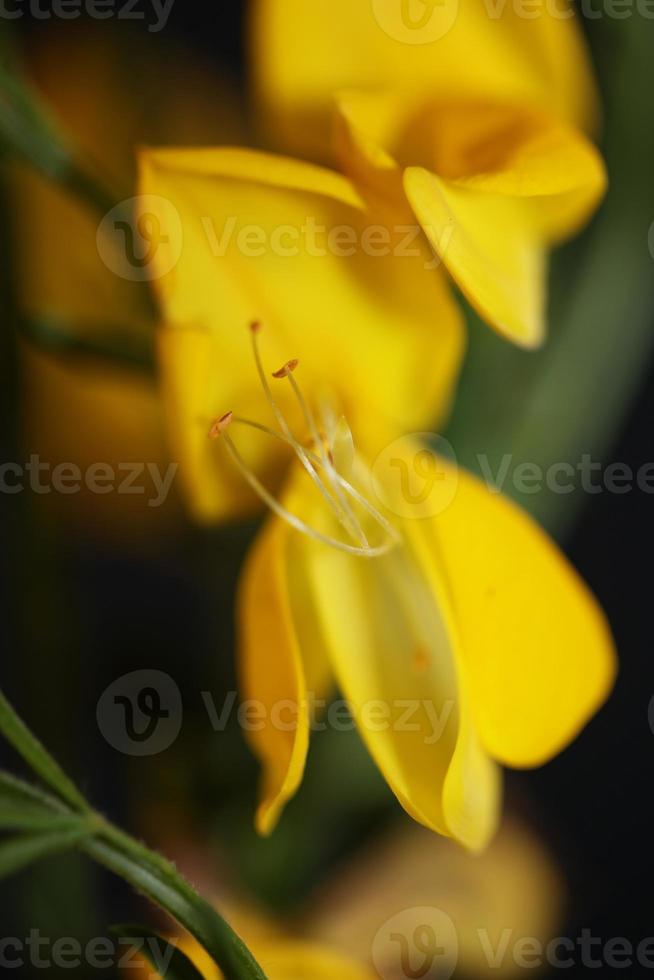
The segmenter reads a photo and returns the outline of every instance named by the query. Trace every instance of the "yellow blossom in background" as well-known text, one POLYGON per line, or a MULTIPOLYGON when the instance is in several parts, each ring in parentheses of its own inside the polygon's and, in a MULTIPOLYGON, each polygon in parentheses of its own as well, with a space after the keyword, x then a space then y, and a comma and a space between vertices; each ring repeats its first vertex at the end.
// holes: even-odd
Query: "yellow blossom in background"
MULTIPOLYGON (((105 23, 80 27, 72 22, 35 33, 26 52, 30 74, 54 115, 74 139, 84 155, 124 197, 135 193, 135 148, 144 141, 218 142, 244 138, 235 100, 228 85, 196 61, 161 43, 146 48, 140 35, 105 23)), ((151 344, 154 327, 145 282, 134 281, 106 264, 96 241, 102 216, 27 168, 16 167, 11 176, 17 300, 22 316, 38 324, 52 320, 72 332, 73 339, 95 343, 122 341, 128 351, 151 344)), ((26 456, 33 452, 53 467, 67 462, 86 470, 94 464, 151 463, 164 473, 169 462, 156 382, 137 370, 90 356, 44 350, 30 340, 22 345, 24 447, 26 456)), ((105 536, 128 530, 122 541, 171 526, 180 519, 173 492, 162 507, 147 507, 145 495, 78 493, 67 497, 55 493, 38 499, 57 508, 59 517, 105 536)))
POLYGON ((545 334, 547 254, 550 247, 576 232, 596 208, 607 183, 601 158, 582 130, 596 115, 592 76, 571 9, 563 3, 555 15, 545 4, 527 18, 511 3, 496 7, 476 0, 449 0, 437 5, 417 0, 402 0, 423 9, 420 43, 413 43, 410 30, 401 31, 400 0, 373 0, 367 4, 258 0, 252 24, 256 85, 266 118, 279 122, 280 142, 300 151, 324 147, 325 117, 330 105, 336 112, 336 158, 376 211, 412 216, 420 225, 453 279, 476 311, 498 331, 524 347, 538 347, 545 334))
POLYGON ((495 976, 500 980, 525 975, 513 958, 513 944, 528 936, 544 945, 561 931, 566 891, 560 871, 539 839, 522 819, 509 812, 491 846, 474 860, 459 847, 416 826, 399 825, 374 838, 347 862, 342 862, 309 897, 301 918, 302 933, 311 939, 345 951, 365 962, 372 957, 382 976, 401 975, 402 940, 387 941, 389 931, 396 937, 403 936, 414 963, 421 961, 415 942, 420 939, 420 928, 433 923, 439 941, 434 960, 437 977, 443 961, 454 962, 463 977, 495 976), (501 940, 511 935, 502 955, 501 940), (488 959, 499 949, 498 960, 488 959))
MULTIPOLYGON (((401 818, 337 862, 303 898, 297 908, 281 915, 266 909, 229 887, 229 847, 209 852, 183 837, 168 842, 186 874, 202 884, 202 892, 216 896, 216 903, 273 979, 278 975, 273 968, 284 963, 307 972, 290 974, 308 980, 329 967, 335 971, 330 977, 366 976, 364 967, 385 978, 404 976, 402 967, 408 958, 415 971, 436 969, 436 977, 455 967, 465 976, 494 976, 504 980, 523 974, 513 956, 514 946, 527 937, 544 946, 561 931, 565 900, 565 886, 561 872, 543 844, 525 821, 511 811, 486 852, 473 859, 460 847, 401 818)), ((196 943, 184 937, 180 945, 209 979, 218 975, 196 943)))
MULTIPOLYGON (((324 946, 284 937, 259 945, 244 935, 268 980, 345 980, 374 980, 374 973, 353 960, 339 954, 324 946)), ((187 955, 206 980, 222 980, 223 975, 206 952, 193 940, 187 937, 177 941, 178 948, 187 955)), ((136 972, 136 980, 153 976, 153 967, 140 958, 141 965, 136 972)), ((129 975, 135 975, 132 969, 129 975)))
MULTIPOLYGON (((398 434, 439 420, 449 406, 464 346, 463 324, 440 271, 432 269, 423 284, 424 266, 432 266, 433 256, 425 241, 415 237, 408 252, 404 245, 407 229, 398 236, 372 219, 351 183, 334 172, 292 160, 240 149, 143 151, 140 188, 165 237, 154 255, 154 284, 163 322, 158 338, 161 378, 174 454, 195 517, 211 521, 250 512, 260 504, 206 438, 212 419, 236 405, 251 417, 260 417, 267 406, 249 354, 248 324, 258 319, 275 326, 263 334, 266 359, 278 366, 291 351, 332 400, 356 424, 359 440, 373 454, 398 434)), ((287 445, 244 431, 241 449, 249 466, 274 487, 280 483, 289 458, 287 445)), ((289 391, 280 392, 283 406, 295 420, 302 418, 289 391)))
POLYGON ((342 0, 315 0, 309 5, 300 0, 252 0, 250 7, 250 70, 261 123, 277 147, 303 157, 331 159, 334 94, 344 89, 374 90, 381 87, 408 94, 427 91, 449 98, 511 103, 549 110, 585 130, 596 128, 599 113, 597 92, 585 42, 569 0, 536 5, 530 17, 521 16, 521 4, 486 0, 444 0, 440 3, 410 0, 409 16, 428 21, 413 31, 402 24, 404 0, 366 0, 350 4, 342 0))

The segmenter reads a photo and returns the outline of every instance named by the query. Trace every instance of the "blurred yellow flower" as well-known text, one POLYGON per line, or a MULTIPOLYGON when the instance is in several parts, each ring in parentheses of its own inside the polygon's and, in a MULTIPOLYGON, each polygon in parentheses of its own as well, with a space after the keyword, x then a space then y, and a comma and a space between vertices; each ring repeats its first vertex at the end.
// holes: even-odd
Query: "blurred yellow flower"
MULTIPOLYGON (((141 158, 140 192, 146 196, 148 214, 158 222, 163 236, 154 256, 154 280, 163 320, 159 336, 160 370, 175 458, 180 460, 182 481, 196 518, 210 520, 251 512, 259 503, 236 472, 230 472, 206 438, 209 422, 233 403, 257 418, 267 406, 248 354, 247 323, 261 318, 275 327, 265 339, 268 357, 281 360, 286 349, 303 359, 316 384, 327 378, 331 396, 354 422, 363 445, 373 454, 399 433, 430 423, 447 410, 465 344, 462 321, 438 269, 423 282, 424 266, 434 261, 426 242, 417 241, 399 257, 396 253, 407 231, 396 241, 387 227, 371 223, 363 202, 351 184, 339 174, 307 164, 240 149, 143 151, 141 158)), ((277 487, 290 458, 288 445, 263 439, 255 431, 244 433, 241 450, 249 467, 277 487)), ((290 391, 279 395, 292 420, 302 418, 290 391)))
POLYGON ((258 709, 256 725, 250 726, 249 740, 264 769, 257 828, 268 835, 302 780, 315 704, 329 698, 336 684, 343 693, 369 751, 401 804, 418 822, 475 850, 483 848, 496 829, 500 804, 500 764, 523 768, 542 764, 563 749, 604 701, 614 680, 615 662, 612 637, 597 603, 554 544, 523 511, 441 457, 428 494, 417 495, 404 479, 427 449, 410 439, 396 441, 387 467, 371 469, 353 452, 347 429, 327 415, 316 420, 294 377, 295 360, 273 375, 296 396, 305 417, 309 443, 296 438, 271 389, 258 356, 255 333, 254 341, 261 380, 278 425, 277 438, 294 449, 298 459, 280 501, 274 499, 246 465, 231 431, 251 427, 253 422, 228 412, 211 430, 248 482, 275 512, 253 546, 245 567, 239 598, 241 694, 258 709))
MULTIPOLYGON (((374 974, 354 960, 338 954, 325 946, 281 936, 275 939, 251 946, 252 951, 268 980, 353 980, 374 980, 374 974)), ((223 974, 215 965, 210 957, 195 941, 186 937, 177 941, 178 948, 188 956, 206 980, 221 980, 223 974)), ((137 976, 152 978, 152 967, 140 957, 141 967, 137 971, 137 976)), ((245 934, 244 939, 249 942, 245 934)))
MULTIPOLYGON (((464 976, 493 976, 506 980, 525 972, 513 957, 513 947, 526 937, 545 946, 561 927, 566 891, 560 870, 545 847, 525 822, 510 812, 489 848, 474 858, 455 844, 401 818, 372 837, 361 848, 344 856, 302 899, 294 911, 268 911, 229 887, 231 852, 227 843, 217 853, 186 837, 167 841, 183 871, 194 881, 201 881, 203 893, 215 895, 218 907, 274 979, 283 952, 286 963, 305 969, 302 980, 324 976, 319 967, 334 969, 333 977, 350 976, 347 968, 361 971, 364 965, 384 978, 403 977, 402 960, 408 949, 408 959, 418 973, 422 963, 428 977, 430 964, 439 976, 456 967, 464 976), (435 949, 420 943, 422 931, 432 926, 438 940, 435 949)), ((202 969, 207 978, 216 976, 196 944, 185 938, 180 946, 202 969)))
MULTIPOLYGON (((445 0, 432 6, 428 29, 402 30, 400 0, 371 0, 365 3, 349 3, 345 0, 252 0, 250 7, 250 65, 261 122, 276 146, 300 156, 330 159, 334 94, 343 89, 372 90, 382 88, 411 93, 429 91, 446 99, 486 99, 491 103, 524 105, 549 110, 583 129, 596 128, 599 112, 595 83, 583 35, 569 0, 558 0, 557 4, 525 2, 532 9, 525 17, 522 0, 445 0)), ((427 0, 410 0, 417 11, 427 12, 427 0)))
MULTIPOLYGON (((128 195, 134 192, 136 146, 144 141, 232 141, 243 138, 235 100, 227 83, 168 44, 144 45, 142 35, 104 22, 82 26, 69 22, 33 32, 25 52, 29 74, 51 110, 88 160, 128 195)), ((26 167, 15 167, 12 173, 11 203, 17 301, 21 316, 37 324, 53 320, 71 331, 74 339, 94 343, 123 338, 128 349, 152 343, 153 326, 145 285, 118 274, 104 263, 96 243, 100 215, 26 167)), ((24 392, 22 411, 25 454, 35 453, 48 465, 71 464, 85 471, 94 464, 109 464, 117 473, 119 465, 150 463, 164 473, 169 463, 157 384, 150 376, 101 358, 41 349, 31 341, 22 345, 21 358, 24 392)), ((145 494, 91 494, 82 492, 72 495, 52 494, 38 498, 41 504, 58 508, 58 518, 113 539, 118 531, 124 543, 176 524, 180 512, 173 493, 161 507, 147 507, 145 494)))
POLYGON ((546 4, 524 15, 518 2, 496 5, 470 0, 447 0, 437 5, 414 1, 431 15, 431 32, 419 44, 402 35, 398 0, 375 0, 368 4, 258 0, 253 20, 253 61, 265 117, 280 127, 281 141, 299 151, 323 146, 325 108, 336 105, 336 154, 340 164, 376 211, 410 215, 417 220, 456 284, 479 314, 500 332, 525 348, 539 346, 545 334, 547 249, 577 231, 598 205, 607 184, 602 158, 580 128, 595 116, 594 84, 571 8, 564 4, 555 13, 546 4))
POLYGON ((372 839, 358 855, 340 863, 304 904, 301 920, 302 935, 347 952, 367 963, 371 955, 381 976, 401 976, 401 950, 397 937, 404 934, 414 961, 420 962, 416 945, 420 927, 434 921, 439 938, 440 954, 436 960, 437 976, 446 974, 441 960, 454 961, 462 977, 494 976, 497 980, 524 975, 524 968, 512 957, 513 945, 527 936, 544 945, 561 930, 566 891, 561 873, 543 844, 523 821, 510 812, 493 842, 483 854, 472 859, 462 848, 415 825, 400 824, 372 839), (510 938, 497 960, 491 957, 507 934, 510 938), (391 930, 396 941, 382 942, 391 930), (447 932, 454 941, 447 947, 447 932))

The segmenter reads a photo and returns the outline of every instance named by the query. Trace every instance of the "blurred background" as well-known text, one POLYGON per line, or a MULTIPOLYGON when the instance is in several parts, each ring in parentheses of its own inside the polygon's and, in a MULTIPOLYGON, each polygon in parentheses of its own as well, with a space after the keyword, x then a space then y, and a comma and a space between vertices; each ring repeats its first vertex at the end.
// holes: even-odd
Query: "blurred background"
MULTIPOLYGON (((353 733, 327 732, 314 738, 305 783, 270 841, 260 841, 252 828, 257 771, 232 712, 223 731, 214 731, 207 702, 219 712, 235 686, 233 666, 233 584, 255 526, 202 531, 188 525, 174 486, 162 507, 148 507, 148 495, 0 493, 0 686, 100 810, 171 857, 237 922, 323 939, 366 960, 383 923, 407 909, 434 906, 450 915, 460 936, 457 978, 523 974, 511 961, 489 972, 474 937, 487 927, 497 943, 506 927, 519 936, 626 938, 635 945, 654 934, 651 906, 654 732, 651 597, 652 496, 641 492, 527 496, 522 502, 555 534, 608 613, 622 662, 617 687, 607 706, 568 750, 540 771, 507 774, 507 816, 501 835, 487 854, 477 860, 409 824, 353 733), (108 685, 136 670, 163 670, 179 688, 184 719, 178 738, 156 754, 140 756, 117 749, 96 710, 108 685)), ((21 19, 0 18, 2 142, 0 204, 0 445, 3 462, 39 458, 51 462, 168 465, 151 350, 155 318, 143 285, 116 278, 102 263, 95 244, 97 213, 29 163, 36 152, 30 131, 11 129, 12 73, 19 69, 46 104, 51 121, 73 140, 107 189, 106 207, 134 192, 134 149, 140 144, 203 145, 261 143, 249 104, 244 59, 247 2, 177 1, 163 30, 150 33, 145 22, 41 19, 26 6, 21 19)), ((552 273, 551 342, 537 355, 513 350, 470 317, 471 349, 447 434, 461 462, 475 469, 477 452, 543 463, 592 456, 604 469, 614 461, 637 469, 654 461, 654 259, 650 250, 654 217, 654 21, 634 16, 584 18, 606 106, 602 145, 608 161, 612 189, 600 213, 582 237, 556 254, 552 273)), ((1 936, 102 937, 109 923, 153 916, 128 888, 79 857, 48 860, 0 886, 1 936)), ((0 744, 2 767, 17 770, 17 760, 0 744)), ((64 975, 94 976, 88 964, 64 975)), ((41 975, 25 966, 20 976, 41 975)))

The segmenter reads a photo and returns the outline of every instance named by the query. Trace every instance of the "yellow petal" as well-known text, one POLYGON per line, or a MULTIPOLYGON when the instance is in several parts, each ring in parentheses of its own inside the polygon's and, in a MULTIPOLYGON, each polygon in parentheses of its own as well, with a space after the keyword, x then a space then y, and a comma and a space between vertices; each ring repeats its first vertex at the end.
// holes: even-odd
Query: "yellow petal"
POLYGON ((528 225, 546 240, 560 239, 577 231, 596 207, 606 190, 606 172, 601 156, 585 136, 573 128, 544 113, 522 110, 509 106, 457 102, 422 106, 417 116, 406 127, 402 137, 409 144, 408 148, 400 147, 408 166, 413 163, 424 165, 436 174, 461 186, 521 199, 528 225))
POLYGON ((373 974, 361 964, 353 960, 324 947, 306 942, 286 940, 258 949, 260 963, 270 980, 374 980, 373 974))
POLYGON ((532 348, 542 341, 545 315, 544 246, 575 232, 598 204, 606 185, 605 170, 598 152, 580 133, 542 113, 472 102, 435 103, 418 100, 410 104, 397 93, 345 93, 338 97, 337 144, 344 167, 375 209, 383 208, 385 200, 397 205, 403 189, 429 240, 468 300, 491 325, 521 345, 532 348))
POLYGON ((521 509, 461 470, 453 503, 431 521, 419 522, 429 526, 451 589, 470 686, 475 724, 486 750, 497 760, 512 766, 540 765, 564 748, 578 733, 606 699, 613 683, 616 667, 614 645, 602 611, 588 589, 551 540, 521 509))
MULTIPOLYGON (((444 277, 433 269, 425 276, 425 265, 433 264, 433 256, 418 227, 389 229, 371 221, 350 182, 332 172, 281 158, 238 150, 154 151, 142 155, 141 191, 148 196, 148 215, 160 223, 160 238, 154 261, 159 275, 155 282, 168 331, 204 331, 211 339, 202 372, 209 386, 172 404, 170 411, 185 416, 186 457, 196 459, 186 486, 198 488, 192 502, 200 516, 220 517, 244 506, 213 484, 215 474, 200 488, 195 474, 203 469, 197 448, 213 417, 231 409, 267 422, 271 413, 259 392, 246 324, 261 319, 269 328, 262 333, 262 346, 271 370, 293 357, 300 357, 303 387, 317 389, 327 381, 362 444, 374 453, 400 429, 412 430, 446 411, 462 353, 464 328, 444 277), (201 401, 196 421, 189 417, 188 402, 201 401)), ((198 378, 188 374, 187 360, 175 354, 162 362, 164 392, 180 394, 198 378)), ((247 462, 259 471, 270 464, 270 451, 280 449, 253 438, 247 462)), ((290 414, 296 411, 288 383, 276 382, 275 393, 290 414)))
POLYGON ((286 572, 285 548, 287 527, 277 520, 268 523, 250 551, 240 586, 238 608, 240 639, 239 666, 241 701, 251 703, 252 718, 246 727, 247 739, 263 767, 261 799, 257 815, 257 828, 262 835, 271 833, 286 802, 293 796, 301 782, 308 749, 309 734, 306 681, 291 609, 286 572))
MULTIPOLYGON (((383 557, 366 559, 344 554, 303 537, 297 544, 304 572, 310 581, 325 642, 337 680, 352 709, 360 733, 393 792, 410 815, 429 828, 453 837, 475 850, 484 846, 495 829, 499 805, 499 780, 495 766, 479 748, 466 699, 466 681, 460 669, 451 610, 442 582, 438 590, 422 565, 423 554, 403 545, 383 557)), ((321 516, 314 511, 311 523, 319 527, 321 516)))
POLYGON ((485 320, 510 339, 527 348, 538 347, 545 334, 546 266, 544 247, 526 225, 520 203, 514 199, 466 188, 441 179, 418 167, 406 170, 404 181, 407 195, 428 237, 441 256, 453 278, 470 303, 485 320))
POLYGON ((495 100, 545 108, 583 127, 593 124, 598 114, 595 87, 585 45, 571 6, 564 0, 553 11, 551 5, 529 6, 528 16, 514 3, 485 3, 478 0, 372 0, 362 3, 338 0, 255 0, 251 24, 252 62, 263 124, 281 148, 323 160, 329 157, 332 98, 337 89, 386 87, 402 91, 421 91, 439 99, 449 97, 495 100))
MULTIPOLYGON (((329 698, 333 685, 331 666, 320 633, 315 603, 298 550, 302 538, 281 520, 272 516, 257 537, 248 557, 239 588, 238 611, 239 637, 239 685, 242 702, 253 702, 252 710, 262 715, 247 727, 249 742, 263 768, 261 799, 256 822, 260 833, 269 835, 274 829, 285 805, 301 784, 308 747, 310 712, 315 702, 329 698)), ((289 484, 282 502, 292 512, 301 514, 303 509, 304 485, 301 479, 297 486, 289 484)))
MULTIPOLYGON (((221 443, 207 438, 211 422, 232 407, 217 383, 221 374, 219 366, 224 362, 224 349, 218 337, 199 329, 163 329, 158 332, 157 344, 159 368, 168 435, 173 457, 179 462, 179 478, 186 500, 191 501, 195 520, 208 523, 227 513, 234 518, 247 516, 260 510, 261 503, 232 462, 221 443)), ((260 478, 272 489, 279 488, 289 455, 284 453, 279 442, 259 436, 246 427, 238 431, 239 450, 250 465, 256 465, 260 478)), ((268 408, 257 389, 253 391, 246 382, 238 397, 239 409, 244 416, 267 418, 268 408)), ((250 366, 247 338, 243 330, 241 356, 250 366)), ((235 399, 236 391, 228 394, 235 399)))

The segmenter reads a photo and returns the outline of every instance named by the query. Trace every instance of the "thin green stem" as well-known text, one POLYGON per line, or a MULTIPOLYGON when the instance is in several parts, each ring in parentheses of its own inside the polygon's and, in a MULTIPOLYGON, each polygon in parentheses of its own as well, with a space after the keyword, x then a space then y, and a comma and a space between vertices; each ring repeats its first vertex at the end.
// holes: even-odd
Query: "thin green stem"
POLYGON ((90 812, 90 807, 80 792, 54 759, 18 716, 2 692, 0 690, 0 730, 16 750, 45 783, 76 811, 84 813, 90 812))
POLYGON ((170 861, 151 850, 100 817, 98 835, 82 843, 83 850, 97 861, 127 881, 138 891, 161 906, 197 939, 220 967, 227 980, 265 980, 265 975, 248 949, 236 933, 211 905, 205 902, 170 861))
POLYGON ((118 828, 91 807, 56 762, 26 726, 0 690, 0 730, 28 764, 62 800, 53 799, 14 777, 0 773, 0 785, 7 805, 4 818, 5 828, 28 832, 0 844, 0 875, 14 872, 48 854, 79 848, 92 858, 118 875, 167 912, 196 938, 219 966, 227 980, 265 980, 265 976, 244 943, 214 908, 203 899, 172 863, 118 828), (41 821, 50 812, 51 820, 41 821), (21 808, 25 820, 20 821, 21 808))

